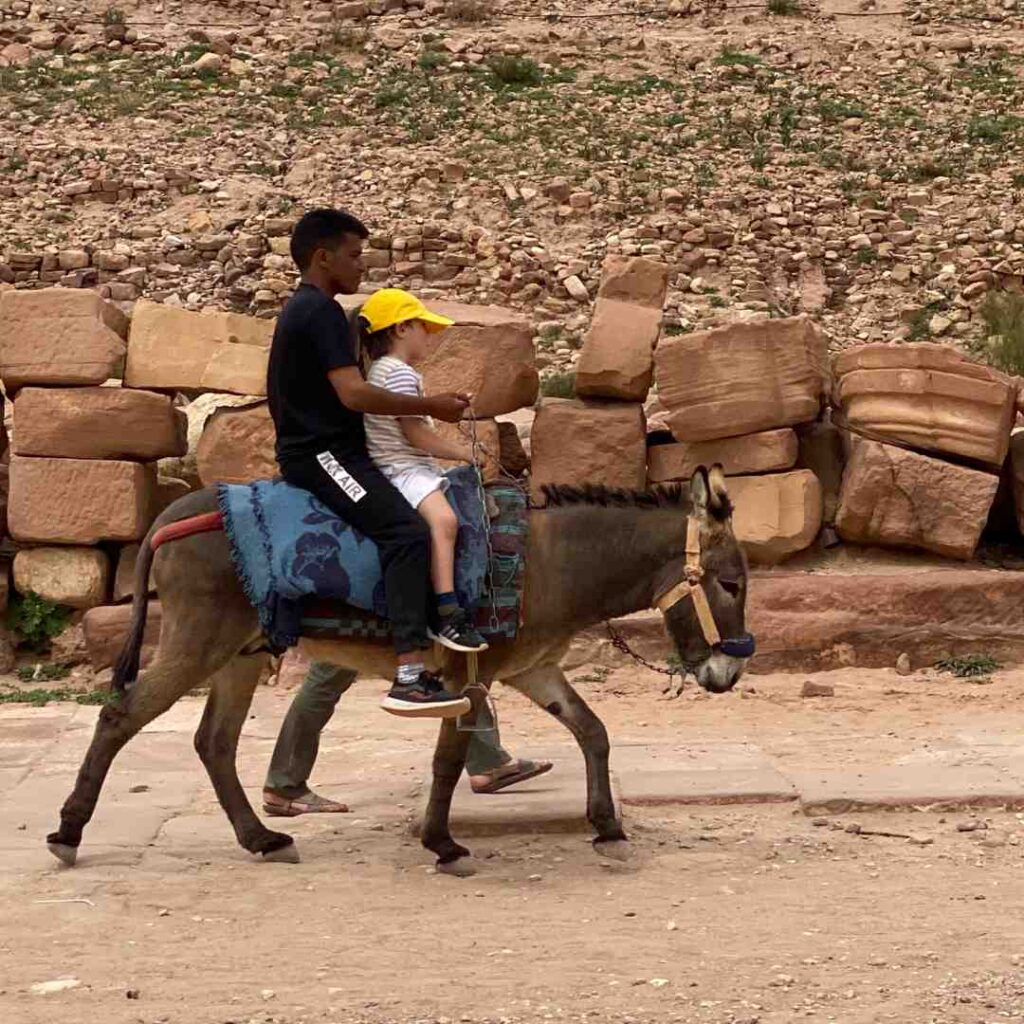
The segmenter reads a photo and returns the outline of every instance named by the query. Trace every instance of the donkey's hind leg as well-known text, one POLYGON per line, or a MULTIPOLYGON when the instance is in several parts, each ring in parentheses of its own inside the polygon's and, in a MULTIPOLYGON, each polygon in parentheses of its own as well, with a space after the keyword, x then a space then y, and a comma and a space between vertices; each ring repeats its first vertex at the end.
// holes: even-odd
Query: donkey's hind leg
POLYGON ((268 661, 266 655, 239 656, 217 673, 213 680, 205 711, 195 737, 195 748, 206 768, 220 803, 230 820, 240 845, 251 853, 260 854, 267 860, 298 862, 299 856, 290 835, 269 830, 260 822, 245 794, 237 775, 236 756, 239 737, 262 669, 268 661))
POLYGON ((158 660, 146 671, 129 692, 115 696, 100 711, 91 743, 78 774, 74 789, 61 809, 59 829, 47 837, 47 846, 51 853, 66 865, 74 865, 84 828, 92 816, 108 771, 115 757, 128 741, 147 724, 166 711, 199 680, 171 660, 158 660))
POLYGON ((626 837, 616 812, 610 784, 609 763, 610 747, 606 727, 575 690, 556 664, 542 666, 503 681, 528 697, 551 714, 574 735, 584 755, 587 777, 587 816, 597 833, 594 843, 598 852, 616 858, 624 855, 626 837))

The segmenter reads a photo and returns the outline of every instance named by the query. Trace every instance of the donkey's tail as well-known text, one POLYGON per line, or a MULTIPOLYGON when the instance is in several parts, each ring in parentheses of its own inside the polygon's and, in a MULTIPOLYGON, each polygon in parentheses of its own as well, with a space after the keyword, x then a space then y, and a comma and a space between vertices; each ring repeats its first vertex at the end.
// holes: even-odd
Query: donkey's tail
POLYGON ((138 677, 148 611, 149 577, 155 553, 151 540, 156 528, 155 524, 141 545, 135 568, 132 614, 129 632, 114 667, 111 687, 115 692, 123 693, 129 684, 135 682, 138 677))

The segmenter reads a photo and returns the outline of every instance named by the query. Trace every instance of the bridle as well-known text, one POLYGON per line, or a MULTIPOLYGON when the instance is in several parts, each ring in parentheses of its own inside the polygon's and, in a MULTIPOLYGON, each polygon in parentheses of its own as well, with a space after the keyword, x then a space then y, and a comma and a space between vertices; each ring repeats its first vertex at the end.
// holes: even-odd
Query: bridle
POLYGON ((693 601, 694 609, 705 641, 711 649, 718 648, 726 655, 741 658, 749 658, 755 653, 756 645, 754 637, 749 632, 740 637, 722 638, 702 583, 704 573, 700 537, 701 521, 690 515, 687 522, 686 557, 683 579, 658 596, 652 606, 664 614, 683 601, 689 599, 693 601))

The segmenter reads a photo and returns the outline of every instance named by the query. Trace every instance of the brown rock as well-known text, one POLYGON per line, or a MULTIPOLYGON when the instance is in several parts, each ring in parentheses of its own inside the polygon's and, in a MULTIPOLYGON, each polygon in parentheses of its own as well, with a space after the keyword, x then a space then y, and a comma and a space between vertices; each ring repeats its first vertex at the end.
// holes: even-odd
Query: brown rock
POLYGON ((602 274, 598 297, 612 301, 640 305, 659 310, 663 307, 669 279, 669 267, 663 263, 641 257, 608 256, 602 266, 602 274))
POLYGON ((576 393, 581 397, 613 398, 641 402, 646 398, 653 377, 653 355, 661 327, 661 309, 599 298, 595 306, 593 318, 576 369, 576 393))
POLYGON ((15 588, 22 594, 33 593, 53 603, 79 609, 88 609, 101 604, 106 600, 110 581, 110 560, 104 552, 95 548, 71 547, 41 547, 18 551, 13 566, 15 588))
POLYGON ((676 438, 686 441, 699 441, 738 436, 814 420, 819 414, 825 389, 826 347, 819 329, 807 318, 801 317, 737 324, 663 340, 655 352, 655 376, 661 400, 669 411, 669 425, 676 438))
POLYGON ((801 311, 807 313, 819 312, 824 309, 831 295, 831 290, 827 285, 823 268, 820 264, 810 263, 805 263, 800 266, 799 279, 799 303, 801 311))
POLYGON ((275 322, 231 313, 197 313, 140 300, 133 315, 124 382, 131 387, 195 392, 206 390, 255 395, 265 395, 267 362, 275 322))
MULTIPOLYGON (((140 545, 136 543, 123 546, 119 551, 113 587, 113 603, 120 603, 134 596, 135 588, 134 579, 136 563, 140 550, 140 545)), ((155 594, 155 582, 151 570, 149 578, 148 593, 155 594)))
POLYGON ((531 491, 534 501, 542 500, 541 488, 545 484, 601 484, 612 487, 638 489, 644 488, 646 475, 645 426, 642 406, 638 404, 555 399, 544 399, 541 404, 531 431, 531 491))
POLYGON ((26 384, 62 385, 96 385, 121 374, 124 361, 127 320, 117 307, 104 301, 94 291, 52 288, 39 290, 12 290, 0 292, 0 377, 9 393, 26 384))
POLYGON ((149 392, 109 387, 70 389, 50 389, 27 387, 18 392, 15 402, 16 429, 13 451, 19 455, 90 459, 131 459, 148 460, 185 454, 187 421, 184 413, 174 408, 170 397, 149 392))
POLYGON ((750 560, 758 564, 775 564, 807 548, 815 541, 822 524, 822 495, 821 486, 814 474, 807 470, 797 470, 789 473, 734 477, 729 482, 729 493, 734 505, 733 527, 750 560))
POLYGON ((797 467, 812 471, 821 483, 823 494, 823 520, 826 525, 834 524, 839 498, 845 461, 845 452, 842 433, 828 418, 820 421, 798 426, 796 432, 798 443, 797 467))
POLYGON ((273 422, 266 403, 238 409, 218 409, 206 422, 197 450, 198 472, 203 485, 209 485, 217 482, 244 483, 257 479, 272 479, 279 474, 274 452, 275 435, 273 422))
POLYGON ((753 474, 791 469, 797 458, 797 437, 792 429, 781 429, 734 438, 693 443, 681 442, 673 444, 651 446, 648 450, 648 478, 651 483, 688 480, 699 466, 711 467, 717 463, 722 465, 726 475, 753 474))
POLYGON ((806 698, 832 697, 835 693, 834 685, 826 683, 820 683, 810 680, 805 680, 801 688, 801 697, 806 698))
POLYGON ((999 486, 997 476, 873 441, 856 440, 844 475, 836 526, 841 537, 850 542, 919 548, 962 560, 972 557, 999 486))
POLYGON ((153 514, 154 518, 160 514, 176 501, 190 493, 192 489, 187 481, 175 478, 159 476, 154 501, 153 514))
MULTIPOLYGON (((497 479, 500 475, 499 459, 500 455, 500 444, 498 424, 493 420, 476 420, 476 437, 479 448, 477 456, 480 462, 482 477, 485 483, 497 479)), ((447 440, 469 446, 473 436, 467 422, 455 424, 436 422, 435 427, 439 434, 447 440)), ((439 460, 443 470, 466 464, 461 461, 439 460)))
POLYGON ((457 325, 432 336, 434 348, 417 368, 423 376, 426 393, 431 394, 452 391, 467 391, 473 394, 473 408, 478 417, 490 418, 536 402, 539 384, 532 341, 533 333, 529 322, 521 314, 498 307, 465 305, 454 303, 432 303, 430 308, 455 320, 457 325))
MULTIPOLYGON (((92 667, 97 671, 111 667, 120 653, 130 627, 131 605, 117 605, 96 607, 86 612, 82 621, 85 639, 92 667)), ((158 601, 150 601, 140 662, 144 668, 152 660, 158 644, 161 620, 161 607, 158 601)))
POLYGON ((75 544, 93 544, 105 540, 131 541, 140 539, 146 532, 152 519, 156 486, 156 472, 154 466, 130 462, 26 457, 13 456, 10 465, 9 527, 15 539, 28 542, 75 544))
POLYGON ((514 478, 519 478, 530 469, 530 458, 526 451, 515 423, 504 421, 498 423, 499 437, 500 463, 504 473, 514 478))
POLYGON ((1000 466, 1004 462, 1016 413, 1017 387, 1009 378, 985 366, 972 362, 952 347, 930 343, 908 345, 868 345, 848 350, 835 360, 836 400, 851 426, 931 452, 948 453, 1000 466))

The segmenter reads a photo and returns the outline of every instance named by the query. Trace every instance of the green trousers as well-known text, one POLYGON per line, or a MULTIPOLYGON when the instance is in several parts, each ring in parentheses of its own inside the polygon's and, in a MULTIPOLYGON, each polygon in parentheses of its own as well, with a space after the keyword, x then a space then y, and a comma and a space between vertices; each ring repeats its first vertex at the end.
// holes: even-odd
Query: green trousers
MULTIPOLYGON (((357 679, 354 671, 321 662, 314 662, 297 692, 281 728, 265 782, 265 788, 289 799, 296 799, 308 792, 308 780, 318 755, 320 734, 329 721, 340 698, 357 679)), ((467 769, 470 774, 481 774, 507 763, 512 757, 501 746, 497 727, 486 705, 479 713, 479 720, 471 737, 467 757, 467 769)))

